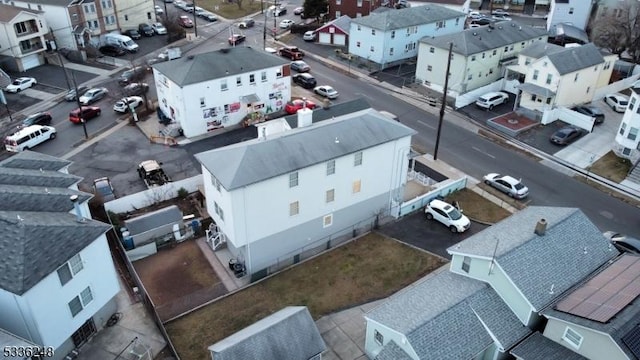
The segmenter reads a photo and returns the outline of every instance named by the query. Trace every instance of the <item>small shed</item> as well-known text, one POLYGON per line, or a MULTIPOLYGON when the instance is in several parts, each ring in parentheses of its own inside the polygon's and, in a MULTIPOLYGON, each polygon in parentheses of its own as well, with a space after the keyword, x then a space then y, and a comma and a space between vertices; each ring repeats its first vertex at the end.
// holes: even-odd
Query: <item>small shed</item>
POLYGON ((303 306, 289 306, 239 331, 209 347, 213 360, 307 360, 319 355, 327 348, 307 308, 303 306))
POLYGON ((351 17, 344 15, 324 25, 316 30, 318 41, 321 44, 342 46, 346 46, 348 44, 348 40, 351 17))
POLYGON ((173 238, 174 234, 174 225, 181 227, 183 224, 183 215, 180 209, 175 205, 170 206, 129 219, 124 222, 126 228, 132 238, 134 247, 137 247, 152 242, 160 240, 167 240, 173 238))

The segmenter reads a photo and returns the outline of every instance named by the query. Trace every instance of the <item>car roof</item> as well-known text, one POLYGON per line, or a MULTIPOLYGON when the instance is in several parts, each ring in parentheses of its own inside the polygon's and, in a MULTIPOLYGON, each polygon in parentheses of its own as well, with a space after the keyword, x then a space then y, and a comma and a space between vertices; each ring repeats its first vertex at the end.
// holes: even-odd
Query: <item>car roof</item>
POLYGON ((429 203, 430 206, 439 208, 443 209, 447 207, 452 207, 452 205, 444 201, 437 199, 433 199, 435 200, 431 200, 429 203))
POLYGON ((611 97, 615 97, 613 98, 628 100, 629 98, 628 96, 621 94, 609 94, 606 96, 611 97))
POLYGON ((504 175, 503 177, 502 175, 502 180, 503 180, 509 183, 510 184, 514 185, 520 183, 521 181, 513 177, 508 175, 504 175))

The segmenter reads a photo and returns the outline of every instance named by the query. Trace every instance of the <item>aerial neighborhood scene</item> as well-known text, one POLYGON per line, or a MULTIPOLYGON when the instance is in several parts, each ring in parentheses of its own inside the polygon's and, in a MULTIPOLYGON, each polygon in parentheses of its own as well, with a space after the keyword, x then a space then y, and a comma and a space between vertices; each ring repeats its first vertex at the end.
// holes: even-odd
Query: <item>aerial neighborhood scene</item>
POLYGON ((638 0, 4 0, 0 4, 0 128, 4 142, 0 155, 0 323, 0 343, 5 359, 104 360, 466 360, 478 359, 549 360, 640 360, 640 22, 638 0))

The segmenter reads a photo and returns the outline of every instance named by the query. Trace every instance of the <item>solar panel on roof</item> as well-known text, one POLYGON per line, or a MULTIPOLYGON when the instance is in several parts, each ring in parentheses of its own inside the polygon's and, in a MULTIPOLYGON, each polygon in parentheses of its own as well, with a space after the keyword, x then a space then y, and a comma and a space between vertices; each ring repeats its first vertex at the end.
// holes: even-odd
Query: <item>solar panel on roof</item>
POLYGON ((629 255, 623 255, 608 267, 568 295, 554 306, 556 310, 599 322, 606 323, 630 303, 640 295, 640 257, 629 255))
POLYGON ((631 351, 635 356, 635 357, 640 359, 640 326, 636 326, 622 337, 622 341, 631 351))

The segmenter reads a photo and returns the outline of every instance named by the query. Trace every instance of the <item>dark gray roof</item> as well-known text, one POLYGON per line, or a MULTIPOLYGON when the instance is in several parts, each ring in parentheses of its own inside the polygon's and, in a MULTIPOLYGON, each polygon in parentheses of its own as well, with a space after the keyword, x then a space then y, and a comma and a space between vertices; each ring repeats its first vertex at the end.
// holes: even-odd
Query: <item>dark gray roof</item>
POLYGON ((349 34, 350 28, 350 24, 352 19, 348 16, 346 15, 342 15, 342 16, 338 18, 331 21, 317 29, 316 31, 319 31, 330 26, 332 26, 336 27, 340 29, 347 34, 349 34))
POLYGON ((546 30, 525 25, 522 25, 514 21, 505 21, 497 23, 491 28, 487 26, 476 28, 467 29, 461 32, 434 37, 430 36, 424 37, 420 40, 423 43, 439 48, 448 49, 450 42, 454 44, 453 52, 467 56, 502 47, 542 37, 542 43, 546 43, 546 30))
POLYGON ((27 169, 13 168, 4 168, 0 173, 0 185, 23 185, 30 186, 53 187, 59 187, 68 188, 75 184, 79 183, 82 179, 80 177, 66 173, 55 171, 44 171, 27 169))
POLYGON ((586 358, 559 344, 545 337, 540 332, 534 332, 534 333, 510 351, 511 354, 523 360, 585 360, 586 358))
POLYGON ((526 82, 516 86, 524 92, 541 96, 545 98, 547 98, 551 97, 555 95, 555 92, 547 88, 533 83, 526 82))
POLYGON ((109 229, 108 225, 88 219, 82 222, 77 221, 76 216, 69 213, 49 212, 0 211, 0 231, 3 235, 0 239, 0 252, 5 258, 0 264, 0 288, 17 295, 21 295, 57 269, 61 265, 94 241, 109 229))
POLYGON ((450 254, 485 258, 494 260, 534 307, 538 311, 550 303, 563 292, 618 254, 611 251, 608 242, 599 230, 580 209, 573 208, 531 206, 447 249, 450 254), (546 233, 542 236, 535 235, 533 231, 539 219, 545 219, 547 223, 546 233))
POLYGON ((399 347, 395 341, 391 340, 386 344, 374 359, 375 360, 413 360, 403 349, 399 347))
POLYGON ((342 116, 333 120, 328 120, 306 127, 289 130, 264 140, 255 139, 196 154, 196 158, 213 176, 219 180, 225 189, 230 190, 242 187, 333 159, 415 134, 415 131, 399 123, 388 119, 371 109, 342 116))
POLYGON ((22 12, 30 13, 35 15, 40 14, 44 13, 41 11, 15 6, 8 5, 4 4, 0 4, 0 22, 8 23, 19 14, 22 12))
POLYGON ((433 23, 438 21, 452 19, 465 16, 465 14, 439 5, 430 5, 400 9, 391 11, 377 12, 373 12, 367 16, 359 17, 351 20, 351 24, 359 24, 367 27, 384 31, 407 28, 407 27, 433 23))
POLYGON ((273 314, 264 318, 209 347, 212 357, 217 360, 294 360, 309 359, 325 350, 326 346, 307 308, 303 306, 289 306, 273 314))
POLYGON ((33 4, 53 5, 54 6, 62 6, 66 7, 73 3, 81 3, 84 1, 78 0, 31 0, 27 1, 24 1, 33 4))
POLYGON ((134 218, 129 219, 125 221, 125 226, 132 236, 140 234, 164 225, 177 222, 182 222, 183 215, 180 209, 176 205, 172 205, 134 218))
POLYGON ((12 156, 4 160, 0 161, 0 167, 9 168, 14 168, 38 170, 43 170, 58 171, 63 169, 71 164, 71 161, 65 160, 48 155, 32 151, 27 150, 12 156))
POLYGON ((0 211, 31 211, 54 212, 69 212, 74 208, 73 203, 69 200, 72 195, 78 195, 80 204, 94 197, 90 194, 63 187, 24 186, 18 185, 0 185, 0 211))
POLYGON ((560 23, 552 26, 552 27, 549 31, 549 37, 559 37, 563 40, 556 39, 556 41, 565 41, 576 40, 580 43, 585 44, 589 42, 589 37, 586 31, 578 27, 567 24, 560 23))
POLYGON ((547 55, 547 56, 557 70, 562 75, 600 64, 604 62, 604 59, 601 53, 593 43, 589 43, 578 47, 574 47, 566 48, 562 51, 552 53, 547 55))
POLYGON ((524 49, 519 54, 536 59, 538 59, 550 54, 551 54, 565 50, 564 47, 546 42, 535 42, 524 49))
POLYGON ((238 46, 205 53, 187 56, 177 59, 152 65, 157 71, 171 80, 179 86, 183 86, 231 76, 288 64, 289 62, 280 57, 269 54, 262 51, 258 51, 250 47, 238 46))

